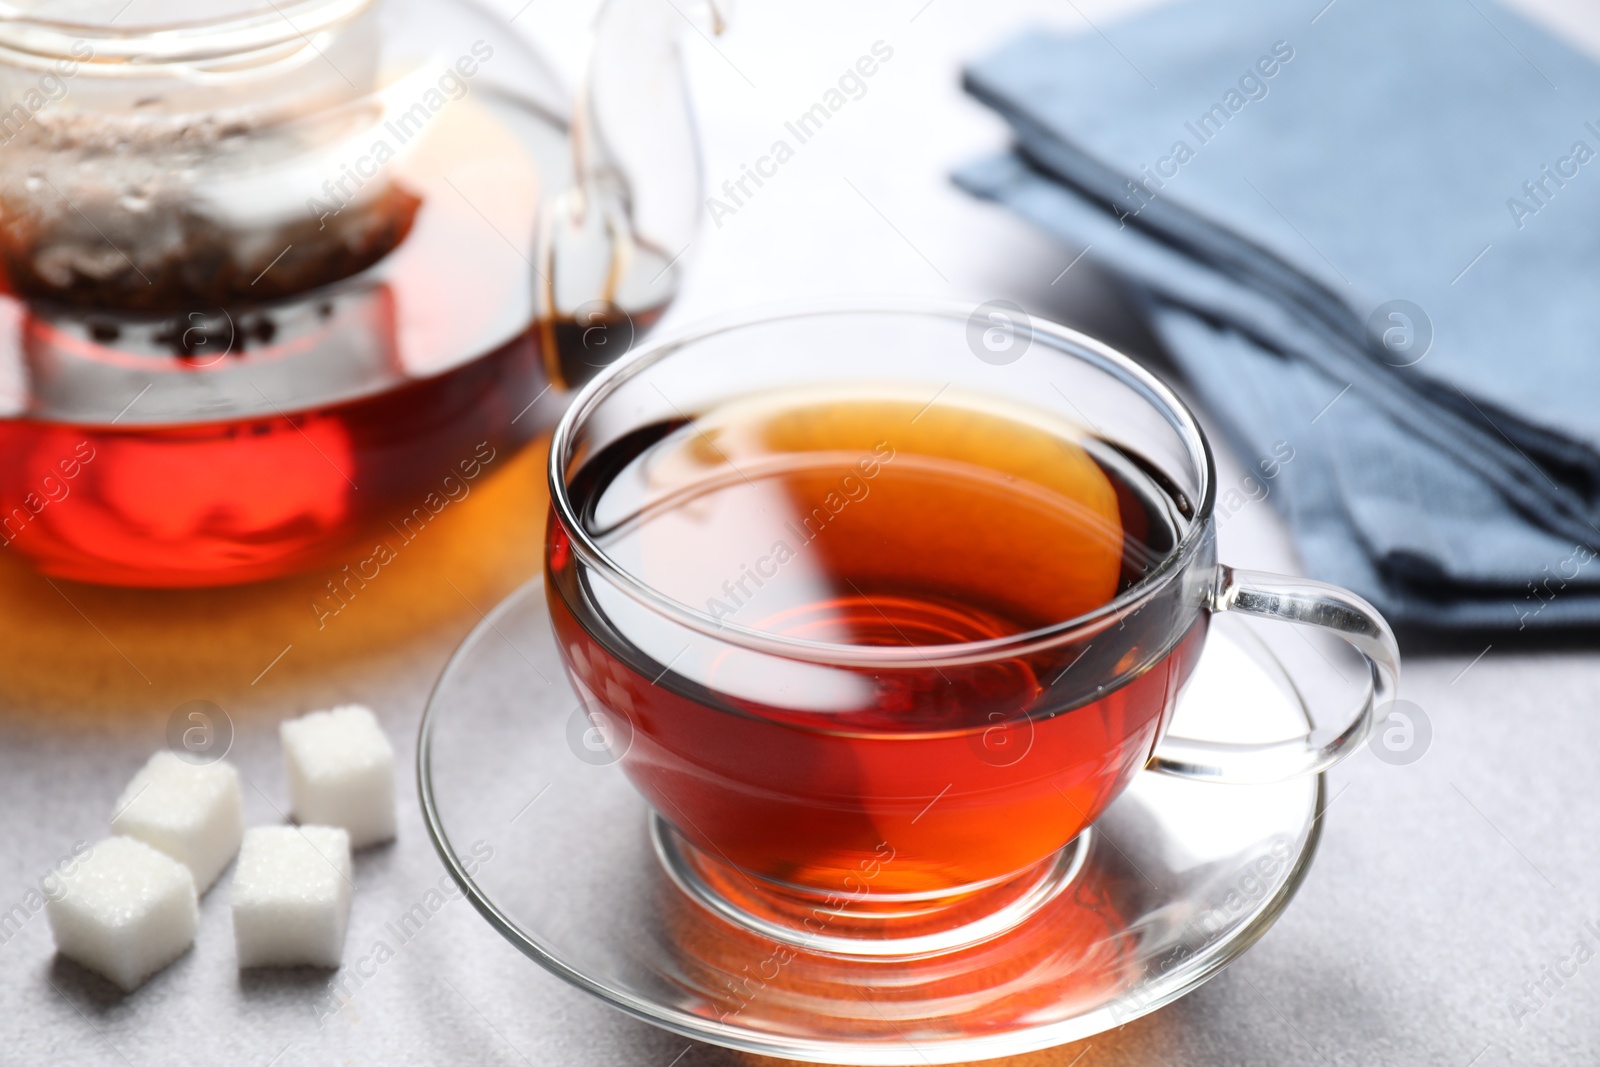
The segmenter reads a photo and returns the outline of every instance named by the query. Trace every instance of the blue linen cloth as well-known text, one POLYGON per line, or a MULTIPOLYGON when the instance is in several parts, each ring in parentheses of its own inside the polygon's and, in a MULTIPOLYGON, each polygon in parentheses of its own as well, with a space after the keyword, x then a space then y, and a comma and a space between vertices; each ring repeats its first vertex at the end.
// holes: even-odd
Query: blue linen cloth
POLYGON ((967 89, 1006 118, 1017 136, 1013 152, 964 167, 956 181, 1082 246, 1134 284, 1173 359, 1248 458, 1294 450, 1271 484, 1310 572, 1361 592, 1396 622, 1443 628, 1522 628, 1600 624, 1600 80, 1600 68, 1489 0, 1190 0, 1080 34, 1029 33, 967 70, 967 89))

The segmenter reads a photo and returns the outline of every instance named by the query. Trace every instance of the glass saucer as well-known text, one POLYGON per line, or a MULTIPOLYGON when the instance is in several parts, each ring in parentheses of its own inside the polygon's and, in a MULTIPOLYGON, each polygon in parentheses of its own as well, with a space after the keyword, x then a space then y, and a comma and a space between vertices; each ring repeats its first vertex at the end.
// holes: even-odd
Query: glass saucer
MULTIPOLYGON (((542 581, 535 579, 500 604, 469 636, 446 667, 424 714, 417 767, 425 817, 439 854, 476 909, 517 948, 554 973, 639 1018, 693 1039, 769 1056, 823 1063, 931 1065, 1012 1055, 1083 1039, 1157 1009, 1198 987, 1252 945, 1276 920, 1303 879, 1317 846, 1322 777, 1261 786, 1217 785, 1142 773, 1086 836, 1066 849, 1067 884, 1017 926, 951 953, 887 959, 806 950, 735 922, 686 892, 662 864, 669 839, 604 747, 596 746, 580 698, 568 684, 548 622, 542 581)), ((1243 625, 1225 616, 1215 620, 1202 659, 1179 702, 1175 731, 1219 738, 1295 737, 1309 727, 1305 703, 1275 658, 1243 625)))

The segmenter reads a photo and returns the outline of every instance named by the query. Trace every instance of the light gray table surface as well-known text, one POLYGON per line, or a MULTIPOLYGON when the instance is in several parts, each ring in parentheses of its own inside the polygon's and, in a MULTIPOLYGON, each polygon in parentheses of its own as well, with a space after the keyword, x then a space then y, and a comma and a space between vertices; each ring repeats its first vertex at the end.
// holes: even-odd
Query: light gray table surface
MULTIPOLYGON (((1408 641, 1403 696, 1426 711, 1434 737, 1419 762, 1392 767, 1365 753, 1333 772, 1321 855, 1284 918, 1241 960, 1185 1000, 1109 1034, 1015 1062, 1092 1067, 1141 1064, 1377 1064, 1473 1067, 1600 1062, 1600 934, 1600 827, 1588 752, 1600 751, 1600 662, 1590 636, 1538 641, 1502 636, 1455 643, 1408 641)), ((448 653, 495 600, 536 569, 542 505, 538 448, 503 468, 323 630, 308 607, 323 574, 231 592, 151 594, 51 585, 0 557, 0 911, 11 907, 72 844, 104 837, 110 805, 126 780, 163 739, 169 713, 185 699, 215 700, 233 720, 250 822, 274 822, 287 804, 274 728, 279 718, 346 699, 371 703, 396 741, 403 763, 399 841, 358 855, 349 945, 364 946, 437 883, 444 871, 425 835, 410 769, 423 702, 448 653)), ((969 202, 946 182, 952 165, 1005 143, 1000 124, 958 92, 959 64, 1034 21, 1114 36, 1116 18, 1138 5, 1110 0, 811 0, 805 4, 745 0, 729 37, 688 41, 712 187, 735 175, 879 39, 896 51, 868 88, 734 215, 706 224, 690 253, 696 262, 674 323, 765 299, 872 293, 1013 299, 1035 313, 1080 325, 1160 367, 1159 355, 1089 254, 1051 244, 995 208, 969 202)), ((528 962, 461 901, 451 902, 331 1019, 317 1018, 328 975, 294 972, 239 975, 234 966, 225 876, 204 901, 196 948, 129 997, 54 956, 43 914, 30 916, 0 942, 0 1063, 161 1065, 184 1062, 290 1067, 312 1064, 546 1064, 696 1067, 748 1059, 631 1021, 528 962)), ((1219 533, 1226 561, 1294 572, 1296 560, 1268 503, 1254 503, 1227 519, 1219 533)), ((1600 7, 1557 0, 1523 0, 1521 8, 1600 55, 1600 7)), ((534 0, 508 33, 536 25, 557 0, 534 0)), ((1224 486, 1244 468, 1222 448, 1224 486)))

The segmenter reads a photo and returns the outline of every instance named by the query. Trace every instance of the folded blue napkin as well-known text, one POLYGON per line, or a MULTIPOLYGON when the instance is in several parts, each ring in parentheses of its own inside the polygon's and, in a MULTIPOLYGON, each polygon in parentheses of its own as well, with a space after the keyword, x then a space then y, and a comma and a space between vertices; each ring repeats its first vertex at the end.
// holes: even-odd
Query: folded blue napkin
POLYGON ((968 90, 1002 114, 1016 131, 1014 151, 963 168, 956 181, 1082 246, 1132 283, 1175 361, 1248 459, 1294 453, 1271 483, 1311 574, 1358 590, 1395 621, 1439 628, 1523 628, 1600 624, 1600 129, 1600 68, 1488 0, 1192 0, 1073 36, 1031 32, 967 71, 968 90))

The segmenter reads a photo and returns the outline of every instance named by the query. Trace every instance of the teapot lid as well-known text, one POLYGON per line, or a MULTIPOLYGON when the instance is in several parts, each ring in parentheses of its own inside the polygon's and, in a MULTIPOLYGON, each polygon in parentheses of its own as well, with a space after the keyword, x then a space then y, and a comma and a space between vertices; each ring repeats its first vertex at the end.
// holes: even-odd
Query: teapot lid
POLYGON ((119 22, 125 28, 146 28, 152 25, 170 26, 235 18, 268 7, 259 0, 160 0, 70 0, 13 0, 0 6, 5 16, 31 17, 58 23, 72 23, 77 25, 104 26, 119 22))
POLYGON ((303 44, 313 35, 346 22, 373 5, 377 0, 288 0, 282 3, 259 0, 0 0, 0 52, 13 61, 32 58, 35 62, 66 57, 83 60, 85 44, 97 60, 147 64, 200 62, 279 48, 290 43, 303 44))

